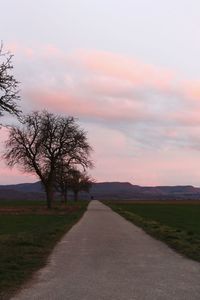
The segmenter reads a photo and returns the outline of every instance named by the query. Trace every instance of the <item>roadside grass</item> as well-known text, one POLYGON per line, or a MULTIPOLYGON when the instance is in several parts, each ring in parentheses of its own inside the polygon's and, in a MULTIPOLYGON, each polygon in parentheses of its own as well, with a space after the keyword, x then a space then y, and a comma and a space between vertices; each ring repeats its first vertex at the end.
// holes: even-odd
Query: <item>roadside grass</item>
POLYGON ((155 203, 127 203, 106 201, 104 203, 111 207, 114 211, 118 213, 128 220, 142 228, 146 232, 156 238, 166 243, 178 252, 190 258, 200 262, 200 202, 190 204, 189 201, 185 202, 169 203, 165 202, 161 204, 155 203))
POLYGON ((31 200, 0 200, 0 208, 3 207, 22 207, 39 206, 45 206, 46 202, 44 199, 44 201, 40 200, 35 200, 37 201, 31 200))
POLYGON ((87 208, 88 202, 86 201, 80 201, 75 204, 60 208, 59 207, 52 209, 49 213, 44 205, 39 207, 39 211, 34 209, 33 203, 29 203, 30 207, 27 211, 28 205, 18 204, 16 206, 14 201, 7 206, 11 207, 11 211, 0 213, 0 299, 9 299, 17 289, 21 287, 26 280, 30 279, 34 272, 46 264, 48 256, 57 242, 81 217, 87 208), (15 210, 17 206, 17 212, 15 210))

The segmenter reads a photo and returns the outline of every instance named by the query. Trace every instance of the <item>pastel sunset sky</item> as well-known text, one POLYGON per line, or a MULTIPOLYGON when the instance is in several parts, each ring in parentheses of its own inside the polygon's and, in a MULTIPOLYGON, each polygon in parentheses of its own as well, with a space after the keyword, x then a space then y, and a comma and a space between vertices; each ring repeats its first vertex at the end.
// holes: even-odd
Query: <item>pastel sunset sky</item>
MULTIPOLYGON (((1 14, 0 39, 4 42, 4 47, 13 54, 14 75, 20 82, 21 97, 20 106, 25 113, 35 110, 47 109, 52 112, 78 117, 81 126, 88 132, 88 138, 94 150, 92 157, 96 167, 90 172, 97 181, 128 181, 134 184, 145 185, 179 185, 191 184, 200 187, 200 37, 199 33, 200 23, 200 0, 120 0, 37 0, 33 1, 23 0, 0 0, 1 14)), ((0 184, 31 182, 38 180, 34 176, 21 173, 15 168, 10 171, 2 160, 0 166, 0 184)), ((5 129, 1 129, 0 147, 2 151, 7 134, 5 129)), ((6 116, 0 120, 5 124, 14 123, 15 119, 6 116)))

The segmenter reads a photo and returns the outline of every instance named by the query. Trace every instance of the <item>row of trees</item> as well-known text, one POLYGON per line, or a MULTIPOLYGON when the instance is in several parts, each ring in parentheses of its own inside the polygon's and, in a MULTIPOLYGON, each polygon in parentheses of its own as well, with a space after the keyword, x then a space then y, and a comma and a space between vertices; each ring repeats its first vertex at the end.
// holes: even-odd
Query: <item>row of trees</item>
POLYGON ((51 208, 55 191, 60 191, 66 203, 67 197, 67 193, 69 189, 73 190, 76 201, 79 190, 83 190, 88 191, 92 183, 92 180, 85 170, 93 166, 90 156, 92 150, 88 142, 86 133, 77 123, 76 118, 56 115, 47 111, 40 111, 33 112, 27 115, 22 115, 15 101, 19 99, 17 87, 18 83, 12 75, 9 75, 9 72, 12 68, 11 59, 11 55, 2 53, 2 46, 1 48, 0 57, 5 59, 5 62, 1 63, 0 70, 0 90, 1 94, 0 101, 0 112, 2 116, 5 111, 18 116, 19 121, 18 125, 9 126, 9 136, 6 142, 5 151, 3 156, 10 167, 17 165, 24 172, 35 173, 41 181, 46 193, 47 203, 48 208, 51 208))
POLYGON ((62 197, 62 202, 67 203, 68 196, 68 192, 69 190, 73 191, 74 195, 74 201, 78 201, 78 193, 81 191, 89 192, 91 187, 94 182, 94 181, 86 172, 82 172, 76 168, 70 168, 69 169, 67 165, 61 165, 58 170, 56 182, 56 190, 61 193, 62 197))

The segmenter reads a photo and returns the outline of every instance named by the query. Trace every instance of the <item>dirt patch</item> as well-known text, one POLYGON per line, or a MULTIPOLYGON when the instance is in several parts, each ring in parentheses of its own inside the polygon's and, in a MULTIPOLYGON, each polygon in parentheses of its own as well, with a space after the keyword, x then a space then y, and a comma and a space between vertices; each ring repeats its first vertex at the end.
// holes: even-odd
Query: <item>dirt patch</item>
POLYGON ((63 215, 68 214, 72 212, 78 211, 81 208, 77 206, 58 207, 50 209, 50 210, 45 207, 29 207, 16 207, 12 206, 14 207, 0 207, 0 214, 18 215, 25 214, 47 215, 63 215))

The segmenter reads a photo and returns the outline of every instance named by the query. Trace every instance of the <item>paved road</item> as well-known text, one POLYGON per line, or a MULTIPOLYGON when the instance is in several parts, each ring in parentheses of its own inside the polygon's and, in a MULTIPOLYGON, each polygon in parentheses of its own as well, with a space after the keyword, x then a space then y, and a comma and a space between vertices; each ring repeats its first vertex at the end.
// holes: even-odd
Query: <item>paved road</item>
POLYGON ((49 263, 45 268, 38 272, 36 278, 19 295, 12 299, 19 300, 46 300, 134 300, 200 300, 200 264, 185 258, 177 254, 162 243, 145 234, 142 230, 128 222, 105 206, 97 201, 93 201, 81 221, 70 230, 56 247, 50 258, 49 263))

